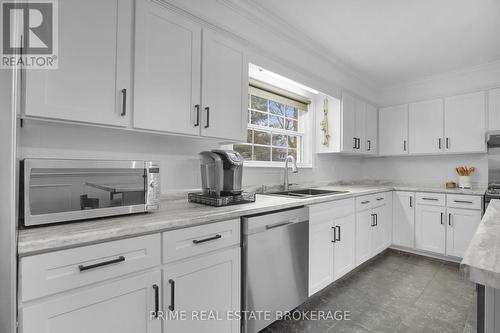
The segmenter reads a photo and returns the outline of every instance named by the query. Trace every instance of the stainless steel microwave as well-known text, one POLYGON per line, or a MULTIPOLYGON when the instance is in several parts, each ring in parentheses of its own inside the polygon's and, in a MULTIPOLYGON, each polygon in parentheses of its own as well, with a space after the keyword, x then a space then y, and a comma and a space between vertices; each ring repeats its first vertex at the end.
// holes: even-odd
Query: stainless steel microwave
POLYGON ((151 161, 116 161, 94 160, 44 159, 23 159, 20 165, 20 220, 26 226, 31 226, 126 214, 145 212, 158 209, 160 200, 160 182, 159 163, 151 161))

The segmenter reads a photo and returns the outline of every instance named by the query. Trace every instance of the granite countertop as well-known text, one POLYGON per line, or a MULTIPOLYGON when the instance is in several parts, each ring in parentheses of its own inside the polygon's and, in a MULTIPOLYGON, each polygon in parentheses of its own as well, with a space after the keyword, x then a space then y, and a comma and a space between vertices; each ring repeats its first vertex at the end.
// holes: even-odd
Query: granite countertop
POLYGON ((449 189, 433 187, 421 187, 386 185, 349 185, 319 186, 315 188, 334 190, 348 191, 348 193, 302 199, 264 195, 257 195, 256 202, 253 203, 223 207, 213 207, 187 202, 187 199, 163 200, 160 205, 160 210, 144 214, 125 215, 57 225, 35 227, 18 230, 18 256, 24 256, 111 240, 171 230, 215 222, 255 214, 319 203, 393 190, 469 194, 480 195, 484 194, 484 189, 470 190, 449 189))
POLYGON ((495 288, 500 290, 500 200, 491 200, 485 213, 468 247, 461 263, 461 268, 468 276, 470 280, 476 283, 495 288))

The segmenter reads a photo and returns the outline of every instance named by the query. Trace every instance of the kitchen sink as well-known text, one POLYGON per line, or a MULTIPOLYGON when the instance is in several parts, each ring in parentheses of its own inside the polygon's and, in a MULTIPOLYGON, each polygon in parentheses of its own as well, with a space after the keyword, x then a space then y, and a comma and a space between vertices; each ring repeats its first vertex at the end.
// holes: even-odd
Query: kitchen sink
POLYGON ((267 195, 278 196, 283 196, 297 198, 307 198, 311 197, 331 195, 348 193, 348 191, 323 190, 319 189, 315 189, 309 188, 311 189, 301 189, 285 191, 278 192, 266 193, 267 195))

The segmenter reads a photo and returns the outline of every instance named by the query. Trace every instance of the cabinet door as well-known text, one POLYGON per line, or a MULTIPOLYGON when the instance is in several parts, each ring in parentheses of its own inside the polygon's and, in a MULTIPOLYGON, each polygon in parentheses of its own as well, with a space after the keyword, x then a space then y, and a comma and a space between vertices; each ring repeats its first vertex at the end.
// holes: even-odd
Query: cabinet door
POLYGON ((334 243, 335 239, 333 233, 334 223, 329 210, 316 210, 313 205, 310 209, 309 234, 309 296, 322 289, 334 281, 334 243))
POLYGON ((242 46, 237 43, 209 30, 203 30, 202 83, 202 132, 203 136, 218 138, 233 141, 241 141, 246 140, 247 133, 248 95, 248 63, 242 46))
POLYGON ((408 105, 403 105, 399 106, 396 106, 379 109, 379 155, 404 155, 408 154, 408 105))
POLYGON ((240 300, 241 286, 240 279, 240 261, 241 255, 240 248, 232 248, 218 253, 206 255, 176 264, 167 265, 164 270, 164 306, 166 310, 185 311, 188 319, 192 319, 199 311, 211 311, 214 315, 218 314, 222 320, 168 320, 164 321, 164 332, 196 333, 200 332, 213 333, 239 333, 240 325, 239 320, 225 320, 225 314, 229 311, 239 311, 241 306, 240 300))
POLYGON ((445 151, 450 153, 465 152, 486 152, 486 147, 485 140, 486 116, 485 101, 486 103, 485 92, 475 93, 450 97, 445 99, 445 151))
POLYGON ((355 115, 355 101, 354 97, 348 94, 343 92, 342 95, 342 106, 341 104, 342 112, 342 152, 357 152, 356 146, 357 147, 355 135, 356 118, 355 115))
POLYGON ((63 120, 121 126, 129 126, 130 85, 132 26, 132 0, 91 0, 87 1, 67 0, 59 2, 59 38, 59 68, 55 70, 25 70, 25 106, 24 113, 28 116, 43 117, 63 120), (127 94, 122 94, 122 89, 126 89, 127 94), (123 105, 123 96, 127 99, 123 105))
POLYGON ((155 310, 156 295, 153 285, 161 286, 161 272, 158 270, 92 287, 66 293, 22 307, 21 324, 23 333, 65 333, 69 332, 76 333, 135 333, 139 332, 156 333, 161 332, 161 320, 150 320, 150 313, 155 310))
POLYGON ((500 130, 500 88, 494 89, 489 91, 488 99, 489 103, 488 112, 488 130, 500 130))
POLYGON ((384 233, 383 231, 384 236, 384 240, 385 248, 388 248, 392 244, 393 222, 393 202, 392 193, 388 193, 391 195, 386 195, 386 204, 382 207, 381 212, 381 218, 379 218, 383 221, 384 233))
POLYGON ((372 210, 365 210, 367 211, 360 212, 356 214, 356 266, 361 264, 372 257, 372 237, 374 225, 374 219, 372 210))
POLYGON ((382 206, 374 209, 371 213, 375 214, 375 225, 372 229, 372 256, 376 255, 382 252, 386 247, 386 236, 385 238, 386 230, 386 226, 387 222, 384 217, 384 206, 382 206))
POLYGON ((413 192, 394 191, 393 194, 393 244, 406 247, 413 248, 414 246, 415 233, 414 228, 414 208, 415 200, 413 192))
POLYGON ((442 99, 435 99, 437 100, 432 100, 415 103, 411 103, 409 106, 409 142, 410 152, 413 154, 426 154, 439 153, 444 151, 444 104, 442 99))
POLYGON ((446 231, 445 208, 439 206, 419 205, 416 207, 415 230, 416 248, 423 250, 441 254, 445 254, 446 231))
POLYGON ((377 154, 378 126, 378 112, 377 108, 370 104, 366 104, 366 116, 365 131, 366 135, 365 144, 365 152, 369 154, 377 154))
POLYGON ((180 15, 173 13, 165 7, 150 0, 137 0, 136 5, 134 101, 134 109, 133 126, 137 128, 194 135, 199 133, 199 126, 201 70, 201 26, 180 15))
POLYGON ((446 254, 451 256, 462 257, 464 254, 481 220, 481 211, 477 210, 458 209, 452 208, 448 208, 447 242, 446 247, 446 254))
POLYGON ((334 245, 334 261, 333 259, 334 267, 333 271, 334 273, 334 280, 337 280, 355 268, 355 245, 356 241, 355 234, 355 217, 353 214, 333 220, 336 228, 335 233, 336 239, 334 245))
POLYGON ((358 99, 355 99, 355 136, 358 140, 358 147, 357 152, 361 153, 365 153, 367 149, 366 144, 366 103, 358 99))

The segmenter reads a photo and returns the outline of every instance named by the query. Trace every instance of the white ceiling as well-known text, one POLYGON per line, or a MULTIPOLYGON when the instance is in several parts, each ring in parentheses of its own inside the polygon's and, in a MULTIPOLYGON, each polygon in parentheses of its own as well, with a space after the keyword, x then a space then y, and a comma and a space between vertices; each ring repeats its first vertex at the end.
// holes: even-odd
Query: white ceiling
POLYGON ((270 14, 273 19, 289 29, 296 30, 298 36, 303 35, 320 45, 319 49, 323 50, 364 77, 374 82, 385 86, 422 79, 427 77, 494 61, 500 59, 500 0, 298 0, 248 0, 270 14))

